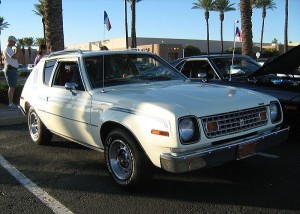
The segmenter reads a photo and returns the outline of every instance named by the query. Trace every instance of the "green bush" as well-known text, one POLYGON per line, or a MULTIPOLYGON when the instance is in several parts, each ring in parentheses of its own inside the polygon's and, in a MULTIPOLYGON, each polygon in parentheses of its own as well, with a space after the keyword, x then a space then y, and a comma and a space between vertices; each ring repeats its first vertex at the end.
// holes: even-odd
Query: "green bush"
MULTIPOLYGON (((8 94, 7 96, 8 90, 8 85, 5 83, 1 83, 0 81, 0 103, 4 104, 8 104, 8 94)), ((13 101, 15 104, 19 104, 20 97, 24 86, 23 84, 18 84, 16 88, 15 87, 15 91, 13 101)))
POLYGON ((270 57, 274 57, 279 55, 279 51, 277 49, 273 48, 267 48, 262 55, 262 57, 269 58, 270 57))
POLYGON ((26 71, 20 71, 18 72, 18 76, 23 77, 28 77, 30 73, 31 72, 29 72, 25 70, 26 71))

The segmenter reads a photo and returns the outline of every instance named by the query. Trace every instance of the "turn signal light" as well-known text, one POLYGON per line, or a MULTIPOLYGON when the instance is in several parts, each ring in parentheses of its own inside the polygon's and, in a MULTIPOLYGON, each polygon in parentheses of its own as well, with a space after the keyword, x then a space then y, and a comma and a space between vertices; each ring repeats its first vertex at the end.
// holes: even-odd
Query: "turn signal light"
POLYGON ((259 113, 260 120, 263 121, 267 120, 267 115, 266 111, 263 111, 259 113))
POLYGON ((151 134, 159 135, 168 137, 169 136, 169 132, 158 130, 152 129, 151 132, 151 134))
POLYGON ((206 124, 206 128, 208 132, 213 132, 218 130, 218 123, 216 122, 209 122, 206 124))

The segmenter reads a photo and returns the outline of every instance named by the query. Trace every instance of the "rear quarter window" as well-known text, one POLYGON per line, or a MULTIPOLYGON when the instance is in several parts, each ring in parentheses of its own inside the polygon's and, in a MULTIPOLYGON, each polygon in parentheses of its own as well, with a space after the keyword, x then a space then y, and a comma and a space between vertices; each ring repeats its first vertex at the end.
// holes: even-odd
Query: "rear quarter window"
POLYGON ((56 60, 51 60, 53 61, 47 61, 45 64, 44 70, 44 74, 43 77, 44 75, 43 83, 48 86, 49 86, 50 79, 52 74, 53 73, 56 62, 56 60))

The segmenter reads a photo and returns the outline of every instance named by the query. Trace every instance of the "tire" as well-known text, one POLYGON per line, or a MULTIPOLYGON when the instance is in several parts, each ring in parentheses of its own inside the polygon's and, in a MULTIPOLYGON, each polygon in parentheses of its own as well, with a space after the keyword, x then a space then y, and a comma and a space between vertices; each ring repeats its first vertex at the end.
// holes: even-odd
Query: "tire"
POLYGON ((130 189, 140 186, 143 182, 143 184, 147 181, 151 180, 153 173, 153 166, 142 150, 139 146, 134 138, 125 131, 121 129, 116 129, 111 132, 108 135, 105 142, 105 159, 108 170, 110 175, 117 184, 123 188, 130 189))
POLYGON ((35 110, 31 107, 29 110, 28 115, 28 126, 30 135, 33 142, 40 145, 45 145, 50 143, 52 139, 53 134, 50 132, 42 122, 38 116, 35 110))

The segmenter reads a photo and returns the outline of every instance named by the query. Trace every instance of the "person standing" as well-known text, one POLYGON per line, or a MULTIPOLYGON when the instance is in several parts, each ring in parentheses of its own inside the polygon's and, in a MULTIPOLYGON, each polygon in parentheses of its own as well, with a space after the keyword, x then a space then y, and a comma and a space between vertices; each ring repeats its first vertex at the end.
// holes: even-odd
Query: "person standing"
POLYGON ((19 43, 16 47, 16 52, 14 52, 13 48, 16 44, 17 40, 14 36, 9 36, 8 39, 8 44, 6 48, 5 48, 3 52, 4 60, 4 73, 8 86, 9 86, 8 91, 8 97, 9 103, 8 110, 18 110, 18 106, 13 103, 14 92, 17 85, 17 70, 19 66, 18 59, 17 59, 20 52, 20 47, 19 43))
POLYGON ((34 66, 38 63, 43 56, 45 56, 46 52, 47 52, 47 48, 45 44, 41 44, 39 47, 37 55, 34 61, 34 66))

